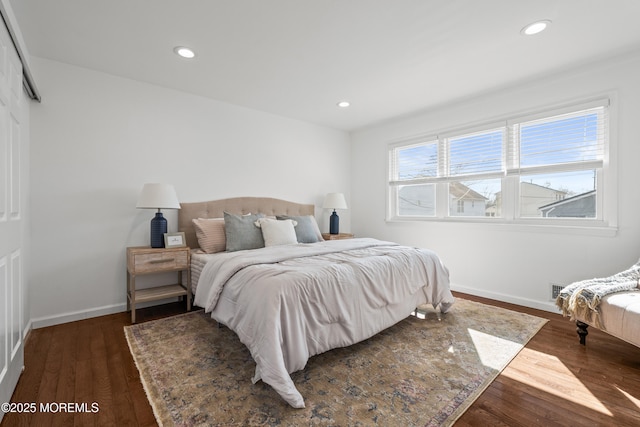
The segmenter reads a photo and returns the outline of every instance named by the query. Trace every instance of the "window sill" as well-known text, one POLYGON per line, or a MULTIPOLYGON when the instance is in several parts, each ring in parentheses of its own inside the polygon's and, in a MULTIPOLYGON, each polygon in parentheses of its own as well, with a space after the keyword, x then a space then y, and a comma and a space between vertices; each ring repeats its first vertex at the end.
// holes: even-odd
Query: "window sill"
POLYGON ((424 217, 402 218, 386 218, 386 223, 408 223, 431 222, 441 223, 475 225, 502 228, 509 231, 523 232, 527 232, 576 235, 585 235, 607 237, 615 237, 618 231, 618 227, 609 225, 603 221, 594 220, 589 222, 583 221, 567 220, 567 222, 555 221, 552 223, 545 223, 539 220, 519 220, 509 221, 491 218, 442 218, 424 217))

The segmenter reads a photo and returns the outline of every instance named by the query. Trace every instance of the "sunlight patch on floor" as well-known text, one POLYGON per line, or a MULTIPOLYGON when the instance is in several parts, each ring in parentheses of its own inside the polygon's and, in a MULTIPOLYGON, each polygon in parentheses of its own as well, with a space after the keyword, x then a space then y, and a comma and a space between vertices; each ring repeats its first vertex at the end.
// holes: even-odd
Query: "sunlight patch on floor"
POLYGON ((442 313, 433 309, 426 308, 425 306, 421 306, 414 310, 411 314, 417 318, 423 320, 433 320, 442 321, 442 313))
POLYGON ((618 387, 615 388, 637 407, 640 409, 640 400, 636 398, 624 390, 618 387))
POLYGON ((590 410, 596 411, 609 416, 614 416, 587 387, 555 356, 533 350, 525 347, 520 353, 518 360, 514 360, 500 375, 525 384, 562 399, 586 407, 590 410), (535 364, 544 363, 544 369, 540 371, 527 369, 530 365, 528 361, 539 361, 535 364), (559 387, 556 382, 559 377, 564 385, 559 387), (547 375, 551 375, 555 377, 554 381, 548 381, 547 375))
POLYGON ((517 354, 522 349, 523 345, 506 339, 472 329, 467 329, 475 347, 482 364, 496 370, 501 370, 510 361, 512 355, 517 354))

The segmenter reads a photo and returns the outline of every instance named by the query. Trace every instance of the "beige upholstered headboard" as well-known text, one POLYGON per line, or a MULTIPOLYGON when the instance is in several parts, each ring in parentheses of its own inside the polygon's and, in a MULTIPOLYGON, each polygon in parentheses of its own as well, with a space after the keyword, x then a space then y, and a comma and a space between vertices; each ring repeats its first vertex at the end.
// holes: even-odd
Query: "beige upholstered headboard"
POLYGON ((301 204, 273 198, 255 197, 239 197, 219 200, 201 202, 181 203, 181 208, 178 212, 178 231, 185 233, 187 246, 193 248, 197 248, 198 244, 192 220, 195 218, 224 218, 224 211, 236 214, 261 213, 268 216, 277 215, 315 215, 315 206, 312 204, 301 204))

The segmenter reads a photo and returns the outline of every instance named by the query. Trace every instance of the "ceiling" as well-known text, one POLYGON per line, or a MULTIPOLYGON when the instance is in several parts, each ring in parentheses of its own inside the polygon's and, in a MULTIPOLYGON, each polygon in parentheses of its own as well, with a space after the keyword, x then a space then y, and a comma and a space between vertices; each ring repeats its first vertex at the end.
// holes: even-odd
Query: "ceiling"
MULTIPOLYGON (((637 21, 640 11, 640 0, 630 0, 260 0, 10 0, 31 55, 96 70, 271 113, 347 131, 483 93, 576 66, 640 48, 640 32, 637 21), (525 25, 544 18, 553 21, 548 30, 534 37, 519 34, 525 25), (196 59, 184 60, 173 53, 174 46, 191 46, 197 53, 196 59), (345 109, 335 106, 340 100, 350 100, 351 106, 345 109)), ((46 88, 41 95, 46 100, 46 88)))

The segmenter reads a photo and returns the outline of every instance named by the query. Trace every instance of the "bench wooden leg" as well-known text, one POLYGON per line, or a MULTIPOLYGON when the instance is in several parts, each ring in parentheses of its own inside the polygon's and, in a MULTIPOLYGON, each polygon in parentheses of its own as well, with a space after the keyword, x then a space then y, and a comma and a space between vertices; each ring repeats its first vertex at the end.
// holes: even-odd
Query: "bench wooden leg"
POLYGON ((585 323, 580 321, 576 321, 577 330, 576 328, 576 330, 579 336, 581 346, 582 345, 586 345, 586 337, 588 333, 587 329, 589 325, 585 323))

